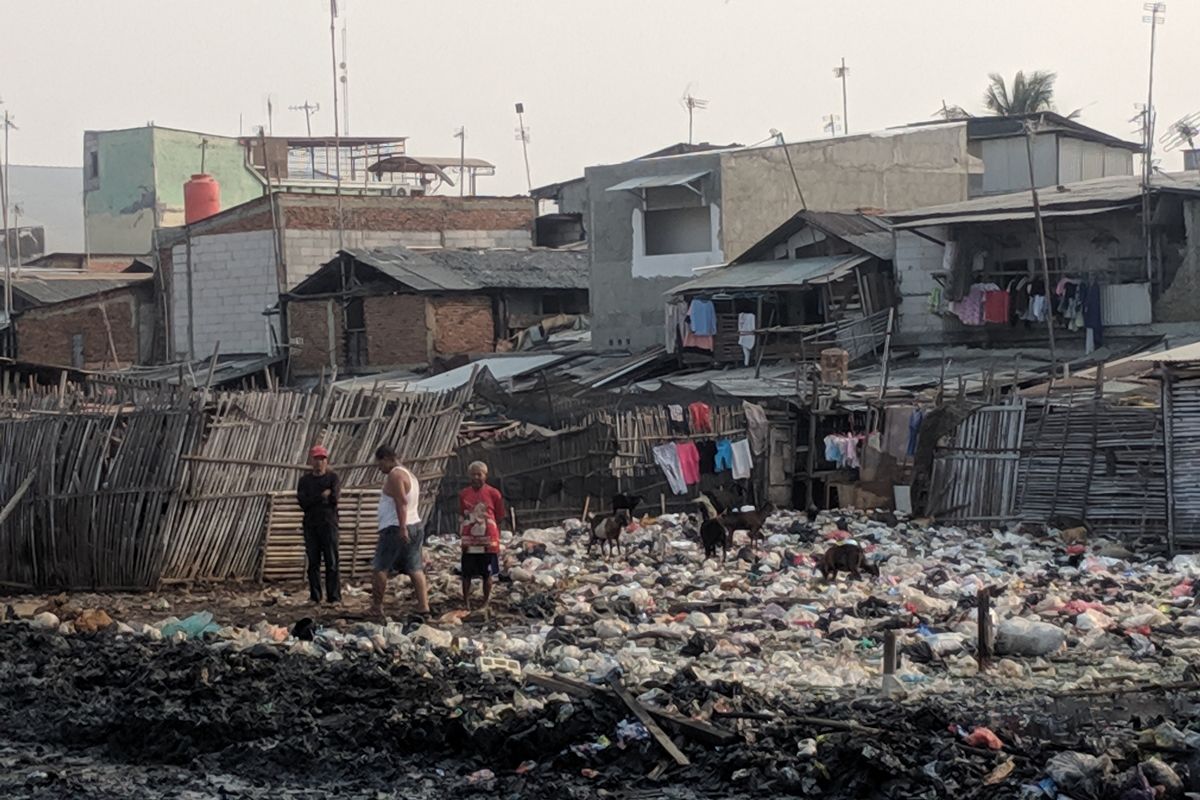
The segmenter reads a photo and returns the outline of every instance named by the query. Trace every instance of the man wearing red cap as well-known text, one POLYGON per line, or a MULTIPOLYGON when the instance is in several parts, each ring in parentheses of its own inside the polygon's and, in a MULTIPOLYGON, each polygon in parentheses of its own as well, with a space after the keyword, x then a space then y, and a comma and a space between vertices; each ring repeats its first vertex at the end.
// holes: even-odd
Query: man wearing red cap
POLYGON ((307 575, 312 603, 319 603, 322 599, 320 575, 321 561, 325 562, 325 596, 329 603, 340 602, 340 586, 338 568, 338 520, 337 507, 340 496, 340 479, 328 466, 328 451, 323 445, 315 445, 309 451, 310 470, 299 479, 296 497, 304 513, 303 528, 308 566, 307 575))

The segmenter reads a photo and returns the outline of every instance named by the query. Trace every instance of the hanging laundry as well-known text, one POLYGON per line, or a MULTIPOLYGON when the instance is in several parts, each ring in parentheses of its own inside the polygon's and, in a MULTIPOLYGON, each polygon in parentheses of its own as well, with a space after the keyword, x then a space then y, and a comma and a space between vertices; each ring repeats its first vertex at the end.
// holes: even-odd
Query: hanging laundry
POLYGON ((864 437, 853 435, 849 435, 845 437, 845 464, 852 468, 856 468, 860 467, 860 460, 858 454, 858 448, 864 437))
POLYGON ((843 465, 845 460, 844 438, 836 435, 829 435, 824 438, 825 448, 825 460, 836 463, 839 467, 843 465))
POLYGON ((743 409, 747 423, 747 432, 754 455, 761 455, 765 453, 767 445, 768 425, 765 410, 761 405, 747 401, 743 401, 743 409))
POLYGON ((732 442, 728 439, 719 439, 716 444, 716 450, 714 467, 716 472, 720 472, 732 469, 732 442))
POLYGON ((677 495, 687 494, 687 485, 683 475, 675 443, 669 443, 661 445, 655 446, 652 451, 655 461, 663 471, 673 493, 677 495))
POLYGON ((951 310, 965 325, 978 326, 984 324, 984 302, 987 291, 1000 288, 994 284, 973 284, 964 298, 951 304, 951 310))
POLYGON ((688 435, 690 432, 686 415, 683 406, 679 404, 666 405, 667 417, 667 425, 668 433, 672 435, 688 435))
POLYGON ((749 441, 746 438, 732 442, 731 448, 732 452, 732 475, 734 479, 744 479, 750 477, 752 469, 752 458, 749 441))
POLYGON ((909 435, 906 453, 909 458, 914 457, 917 449, 920 428, 923 422, 924 411, 918 407, 913 413, 909 421, 909 435))
POLYGON ((751 359, 751 355, 756 343, 756 337, 754 332, 756 329, 756 315, 753 313, 739 313, 738 318, 738 329, 739 333, 738 344, 742 348, 744 356, 744 365, 749 367, 751 359))
POLYGON ((710 335, 707 336, 694 334, 690 331, 686 331, 683 337, 682 342, 682 348, 702 350, 712 352, 714 348, 714 341, 715 337, 710 335))
POLYGON ((691 441, 676 443, 677 456, 683 478, 686 484, 691 485, 698 483, 700 478, 700 456, 696 445, 691 441))
POLYGON ((682 338, 681 331, 686 325, 686 306, 682 300, 676 300, 666 304, 665 313, 664 340, 666 352, 670 354, 676 353, 682 338))
POLYGON ((1100 284, 1094 280, 1086 286, 1083 294, 1082 313, 1084 324, 1090 334, 1091 332, 1096 347, 1103 347, 1102 293, 1100 284))
POLYGON ((691 422, 691 433, 712 433, 711 410, 708 404, 701 402, 694 402, 688 406, 691 422))
POLYGON ((699 466, 701 474, 707 474, 711 475, 716 473, 716 461, 717 445, 715 441, 709 440, 706 440, 695 443, 699 454, 699 466))
POLYGON ((997 289, 986 291, 984 299, 984 321, 988 323, 1008 323, 1010 295, 1007 291, 997 289))
POLYGON ((711 300, 696 298, 691 301, 688 311, 692 333, 701 336, 713 336, 717 333, 715 307, 711 300))

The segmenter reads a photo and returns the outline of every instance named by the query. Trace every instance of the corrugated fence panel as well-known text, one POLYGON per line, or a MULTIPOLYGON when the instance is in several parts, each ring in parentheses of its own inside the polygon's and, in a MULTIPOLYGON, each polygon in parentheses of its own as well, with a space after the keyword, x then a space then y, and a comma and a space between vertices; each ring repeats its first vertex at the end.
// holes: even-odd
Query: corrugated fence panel
POLYGON ((1172 528, 1175 548, 1181 550, 1200 550, 1200 378, 1173 379, 1169 382, 1168 415, 1171 470, 1172 528))

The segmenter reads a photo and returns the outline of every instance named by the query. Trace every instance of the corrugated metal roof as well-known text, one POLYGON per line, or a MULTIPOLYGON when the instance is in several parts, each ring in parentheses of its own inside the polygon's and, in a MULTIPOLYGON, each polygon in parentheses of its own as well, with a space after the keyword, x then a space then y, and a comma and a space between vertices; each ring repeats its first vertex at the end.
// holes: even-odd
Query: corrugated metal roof
MULTIPOLYGON (((901 230, 938 225, 997 222, 1031 220, 1035 218, 1035 213, 1031 210, 1021 210, 979 214, 967 214, 956 216, 939 217, 935 219, 923 219, 907 222, 899 222, 893 226, 896 230, 901 230)), ((1134 201, 1123 205, 1114 205, 1108 206, 1053 210, 1043 210, 1042 214, 1043 218, 1057 218, 1087 216, 1115 212, 1133 207, 1134 201)))
POLYGON ((356 387, 367 385, 379 390, 398 392, 441 392, 459 388, 467 383, 474 372, 486 369, 497 381, 506 381, 547 367, 570 357, 562 354, 542 354, 486 357, 436 375, 415 380, 402 377, 390 379, 382 376, 356 378, 350 385, 356 387))
MULTIPOLYGON (((1044 213, 1057 208, 1113 206, 1139 199, 1142 193, 1140 176, 1116 176, 1038 189, 1037 194, 1044 213)), ((896 223, 909 223, 920 220, 926 225, 941 224, 948 217, 972 217, 1000 212, 1021 211, 1032 211, 1032 199, 1029 190, 967 200, 955 203, 887 213, 888 217, 896 223)), ((1200 171, 1185 171, 1172 173, 1155 174, 1151 188, 1156 191, 1200 193, 1200 171)))
POLYGON ((794 260, 790 259, 750 262, 721 267, 671 289, 669 294, 695 293, 710 290, 719 291, 797 287, 809 284, 827 283, 847 274, 855 267, 869 260, 870 256, 858 255, 839 255, 794 260))
MULTIPOLYGON (((361 263, 374 268, 390 278, 418 292, 461 291, 476 291, 484 289, 589 289, 589 260, 587 250, 525 249, 460 250, 451 249, 411 250, 402 246, 372 250, 351 249, 342 251, 361 263)), ((337 262, 335 258, 293 291, 302 295, 304 285, 328 268, 337 269, 337 262)))
POLYGON ((33 272, 22 270, 20 275, 13 274, 12 283, 14 292, 33 304, 46 305, 78 299, 112 290, 124 288, 152 280, 154 276, 146 274, 77 273, 54 269, 33 272))
POLYGON ((1200 362, 1200 342, 1193 343, 1164 351, 1140 355, 1135 358, 1140 361, 1160 363, 1177 363, 1200 362))
POLYGON ((676 174, 653 176, 646 176, 630 179, 609 187, 605 191, 616 191, 684 185, 710 174, 710 169, 698 172, 682 174, 676 174))
POLYGON ((776 246, 785 242, 798 232, 810 226, 829 236, 842 240, 863 251, 887 261, 894 260, 894 241, 890 226, 885 220, 859 213, 805 211, 798 212, 730 262, 734 264, 750 261, 758 261, 771 254, 776 246))

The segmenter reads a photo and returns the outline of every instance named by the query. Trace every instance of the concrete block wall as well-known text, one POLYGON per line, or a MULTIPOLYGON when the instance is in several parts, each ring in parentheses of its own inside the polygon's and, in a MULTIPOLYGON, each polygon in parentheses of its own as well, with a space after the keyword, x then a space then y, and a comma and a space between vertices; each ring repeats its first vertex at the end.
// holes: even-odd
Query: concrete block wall
MULTIPOLYGON (((195 319, 190 322, 194 341, 189 341, 189 289, 188 248, 186 243, 177 244, 172 250, 171 269, 173 335, 176 353, 185 357, 200 358, 210 355, 219 341, 221 354, 268 352, 267 318, 262 312, 279 301, 271 231, 252 232, 193 237, 191 251, 191 309, 195 319)), ((278 317, 271 317, 271 324, 278 334, 278 317)))
MULTIPOLYGON (((932 273, 942 270, 944 247, 907 231, 896 231, 895 267, 897 286, 900 297, 898 324, 898 341, 905 343, 919 343, 930 334, 941 334, 945 328, 942 319, 929 311, 930 293, 939 285, 932 273)), ((934 238, 944 242, 948 234, 944 227, 925 230, 934 238)))

